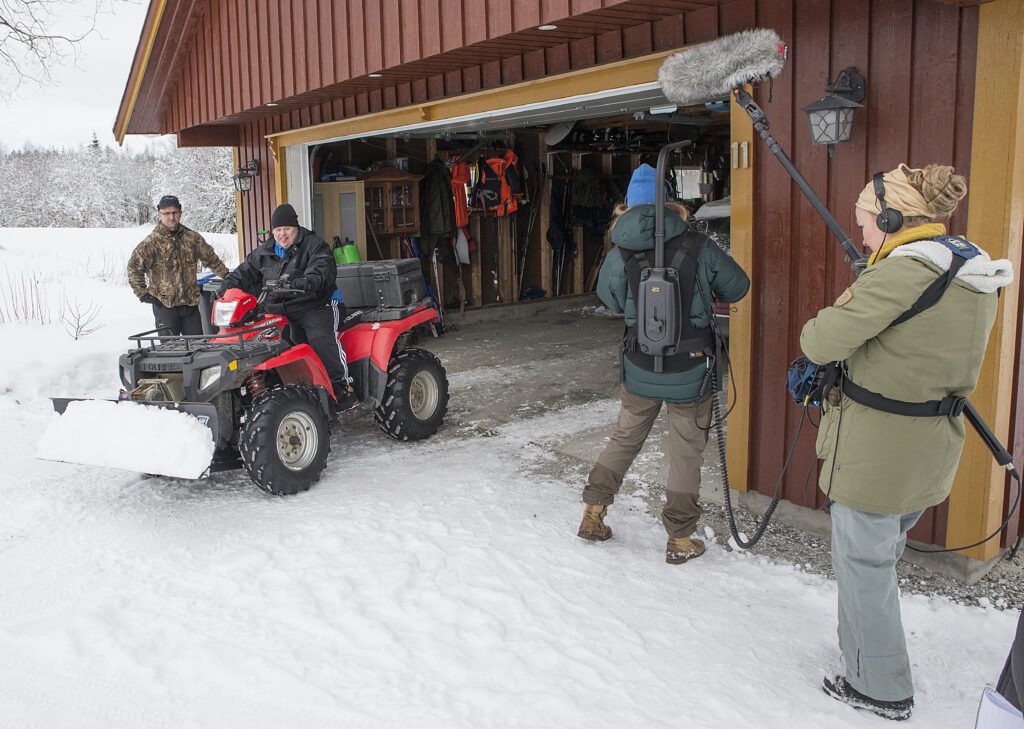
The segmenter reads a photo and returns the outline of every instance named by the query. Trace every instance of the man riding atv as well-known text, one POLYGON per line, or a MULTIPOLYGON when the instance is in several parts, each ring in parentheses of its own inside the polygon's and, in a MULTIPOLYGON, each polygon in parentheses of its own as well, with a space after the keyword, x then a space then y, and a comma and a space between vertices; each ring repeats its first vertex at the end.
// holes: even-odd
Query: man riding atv
POLYGON ((236 268, 225 278, 218 294, 220 299, 228 289, 237 288, 258 296, 266 281, 287 280, 290 288, 303 290, 307 295, 276 301, 269 298, 265 307, 268 312, 286 315, 291 325, 290 339, 294 344, 308 343, 320 359, 330 379, 340 412, 357 404, 358 399, 351 385, 345 352, 338 338, 338 328, 345 315, 344 306, 337 288, 337 266, 328 244, 313 232, 299 225, 296 211, 289 203, 275 208, 271 218, 273 239, 261 244, 236 268))

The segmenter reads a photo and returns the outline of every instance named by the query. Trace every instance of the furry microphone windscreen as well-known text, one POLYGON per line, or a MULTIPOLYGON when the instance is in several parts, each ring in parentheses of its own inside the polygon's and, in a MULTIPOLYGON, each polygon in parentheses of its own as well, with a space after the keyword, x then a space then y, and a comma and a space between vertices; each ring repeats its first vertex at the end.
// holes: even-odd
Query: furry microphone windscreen
POLYGON ((753 29, 733 34, 683 50, 667 58, 657 74, 663 92, 669 100, 681 106, 696 104, 727 95, 737 87, 775 77, 782 71, 785 61, 786 47, 775 31, 768 29, 753 29))

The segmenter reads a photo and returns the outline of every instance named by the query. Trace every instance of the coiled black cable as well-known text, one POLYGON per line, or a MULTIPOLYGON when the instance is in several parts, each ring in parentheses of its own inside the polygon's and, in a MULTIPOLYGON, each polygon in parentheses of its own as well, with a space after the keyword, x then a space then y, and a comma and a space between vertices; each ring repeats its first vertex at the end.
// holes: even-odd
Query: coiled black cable
POLYGON ((738 530, 731 498, 731 488, 729 480, 726 459, 726 443, 721 412, 720 390, 715 389, 714 406, 715 417, 714 426, 718 447, 723 486, 724 507, 731 534, 737 546, 745 550, 753 548, 763 536, 781 500, 781 489, 784 477, 795 451, 805 419, 801 417, 800 423, 775 486, 773 497, 761 520, 757 524, 755 532, 749 540, 744 540, 738 530))

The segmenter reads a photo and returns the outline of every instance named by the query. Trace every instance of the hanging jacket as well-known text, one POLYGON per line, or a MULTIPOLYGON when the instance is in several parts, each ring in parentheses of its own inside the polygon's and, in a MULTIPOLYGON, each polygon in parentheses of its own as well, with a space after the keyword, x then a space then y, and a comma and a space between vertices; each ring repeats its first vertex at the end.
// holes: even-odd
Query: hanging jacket
POLYGON ((455 208, 452 195, 452 180, 447 168, 442 161, 435 159, 428 166, 420 188, 421 242, 423 249, 428 255, 440 241, 450 241, 455 229, 455 208))
MULTIPOLYGON (((697 260, 697 278, 701 288, 695 288, 690 308, 690 323, 696 330, 710 326, 710 315, 703 298, 713 294, 724 302, 733 303, 743 299, 749 288, 749 278, 739 265, 711 241, 705 240, 697 260)), ((656 373, 641 368, 625 357, 622 364, 623 385, 633 394, 650 399, 684 403, 696 401, 708 393, 701 391, 706 377, 706 367, 696 367, 685 371, 656 373)), ((607 255, 599 273, 597 292, 600 298, 611 311, 624 313, 627 327, 635 327, 637 322, 636 304, 628 283, 623 256, 616 250, 607 255)), ((618 218, 612 231, 612 241, 618 248, 633 252, 646 251, 653 262, 654 250, 655 205, 640 205, 629 209, 618 218)), ((674 210, 665 209, 665 239, 672 239, 686 231, 686 225, 674 210)))
POLYGON ((468 205, 466 191, 466 185, 471 182, 471 176, 469 164, 459 159, 453 166, 451 170, 451 183, 454 206, 455 226, 460 229, 468 227, 469 223, 468 205))
MULTIPOLYGON (((886 257, 870 266, 831 306, 822 310, 802 328, 801 349, 813 362, 845 361, 850 381, 887 398, 913 403, 969 395, 976 386, 997 306, 996 291, 1013 280, 1010 261, 993 261, 984 252, 965 263, 939 301, 913 318, 892 327, 891 323, 913 305, 925 289, 951 266, 952 252, 930 238, 946 233, 942 225, 923 225, 900 232, 888 240, 886 257)), ((964 442, 963 416, 911 417, 876 410, 833 392, 833 403, 824 402, 817 442, 817 456, 824 460, 818 486, 833 500, 857 510, 879 514, 909 514, 942 502, 950 492, 964 442)))

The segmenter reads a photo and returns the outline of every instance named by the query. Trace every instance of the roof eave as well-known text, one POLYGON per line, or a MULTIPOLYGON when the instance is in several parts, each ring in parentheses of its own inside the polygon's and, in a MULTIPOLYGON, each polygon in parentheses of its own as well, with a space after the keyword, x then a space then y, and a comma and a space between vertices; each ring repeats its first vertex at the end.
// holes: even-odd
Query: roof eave
POLYGON ((112 132, 119 145, 123 144, 141 86, 146 73, 153 48, 167 4, 167 0, 151 0, 132 64, 132 69, 127 80, 112 132))

